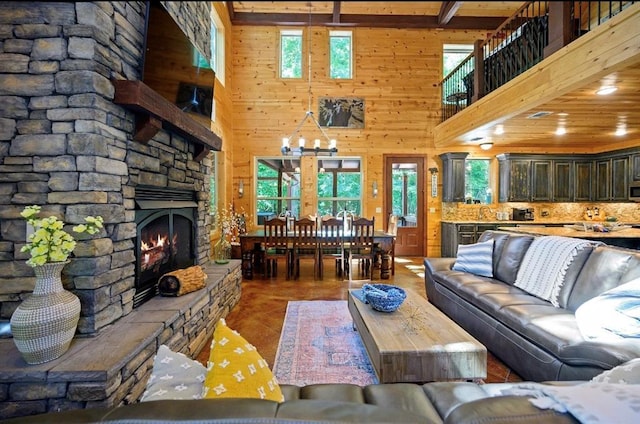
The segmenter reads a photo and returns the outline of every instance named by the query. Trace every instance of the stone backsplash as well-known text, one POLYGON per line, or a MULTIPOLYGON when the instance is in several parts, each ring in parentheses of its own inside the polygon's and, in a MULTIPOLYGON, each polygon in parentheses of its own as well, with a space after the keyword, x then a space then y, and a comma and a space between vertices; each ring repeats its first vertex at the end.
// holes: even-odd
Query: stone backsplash
POLYGON ((507 212, 514 208, 534 208, 534 221, 538 223, 568 223, 585 221, 584 214, 588 207, 592 210, 597 207, 603 216, 615 216, 620 223, 640 223, 640 204, 636 203, 504 203, 485 205, 473 205, 453 203, 443 203, 442 216, 442 221, 496 221, 496 213, 503 211, 507 212), (543 216, 543 212, 547 212, 547 216, 543 216))

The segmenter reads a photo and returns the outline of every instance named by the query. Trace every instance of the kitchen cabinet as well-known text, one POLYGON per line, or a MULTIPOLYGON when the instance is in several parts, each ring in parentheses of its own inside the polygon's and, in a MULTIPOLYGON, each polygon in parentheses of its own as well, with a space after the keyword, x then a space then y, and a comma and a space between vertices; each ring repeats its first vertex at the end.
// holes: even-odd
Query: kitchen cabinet
POLYGON ((552 200, 552 183, 553 179, 552 174, 552 160, 531 160, 531 201, 544 201, 548 202, 552 200))
POLYGON ((619 157, 613 157, 597 159, 595 162, 595 201, 628 201, 629 169, 629 156, 623 156, 619 157))
POLYGON ((573 201, 580 202, 585 202, 592 201, 593 197, 593 161, 589 160, 577 160, 574 164, 574 185, 573 183, 574 192, 573 201))
POLYGON ((552 196, 552 201, 557 202, 569 202, 574 200, 575 194, 573 177, 575 166, 574 161, 566 160, 553 160, 553 174, 552 179, 553 183, 552 196))
POLYGON ((531 176, 530 172, 531 166, 531 160, 523 159, 509 159, 509 154, 497 155, 499 163, 499 202, 525 202, 530 201, 531 195, 531 176))
POLYGON ((514 226, 517 224, 503 223, 459 223, 441 222, 441 257, 455 257, 457 254, 458 245, 472 244, 476 243, 481 234, 487 230, 495 230, 499 227, 514 226))
POLYGON ((442 162, 442 168, 443 202, 465 202, 465 164, 468 153, 445 153, 440 155, 442 162))
POLYGON ((640 182, 640 153, 636 153, 631 155, 630 160, 630 178, 632 182, 640 182))
POLYGON ((640 182, 640 149, 633 148, 597 154, 564 155, 534 154, 513 154, 505 153, 496 156, 499 162, 499 202, 587 202, 591 201, 612 202, 629 202, 629 182, 640 182))
POLYGON ((536 159, 526 156, 520 157, 508 154, 497 155, 499 163, 499 202, 516 202, 551 201, 553 188, 552 167, 553 161, 549 159, 536 159))

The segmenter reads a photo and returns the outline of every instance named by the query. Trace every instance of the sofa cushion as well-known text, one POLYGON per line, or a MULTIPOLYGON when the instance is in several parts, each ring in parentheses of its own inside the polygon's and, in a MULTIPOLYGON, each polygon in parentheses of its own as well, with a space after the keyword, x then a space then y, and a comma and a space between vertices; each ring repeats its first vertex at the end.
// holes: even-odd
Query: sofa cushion
POLYGON ((526 253, 517 274, 515 285, 533 295, 549 301, 556 307, 560 307, 558 300, 561 288, 565 282, 565 278, 567 271, 580 251, 591 247, 591 241, 559 236, 541 236, 534 239, 526 253))
POLYGON ((574 311, 584 302, 600 294, 621 284, 622 275, 626 275, 630 264, 636 262, 632 260, 636 256, 640 255, 640 251, 636 254, 627 250, 614 248, 607 246, 598 246, 593 251, 580 272, 572 290, 568 297, 567 308, 574 311))
POLYGON ((585 339, 608 340, 606 339, 618 340, 622 337, 631 338, 640 338, 640 279, 636 279, 605 292, 583 303, 575 312, 576 319, 581 333, 585 339))
POLYGON ((522 235, 518 236, 508 237, 505 241, 500 255, 496 264, 494 264, 494 277, 508 284, 515 284, 517 273, 520 267, 522 260, 534 238, 533 236, 522 235))
POLYGON ((457 257, 452 269, 458 271, 463 271, 482 276, 491 277, 493 276, 493 251, 494 241, 492 239, 484 242, 458 246, 457 257))
POLYGON ((284 397, 275 377, 272 373, 267 363, 252 345, 238 333, 227 326, 224 319, 220 319, 215 328, 211 348, 210 356, 207 366, 208 371, 206 377, 203 392, 203 398, 254 398, 271 400, 279 402, 284 401, 284 397))

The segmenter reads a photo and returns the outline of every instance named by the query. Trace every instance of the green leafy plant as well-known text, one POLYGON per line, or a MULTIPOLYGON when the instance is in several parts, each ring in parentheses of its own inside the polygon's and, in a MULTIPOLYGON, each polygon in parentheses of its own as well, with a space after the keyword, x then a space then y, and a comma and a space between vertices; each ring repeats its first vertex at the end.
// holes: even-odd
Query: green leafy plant
MULTIPOLYGON (((52 262, 64 262, 73 251, 76 245, 74 237, 64 230, 64 223, 55 216, 51 216, 44 218, 36 218, 36 216, 41 210, 41 206, 33 205, 24 208, 20 215, 34 228, 34 232, 28 236, 26 245, 21 248, 21 252, 30 252, 31 258, 25 262, 33 267, 52 262)), ((91 216, 86 216, 84 224, 80 224, 73 227, 73 232, 80 233, 96 234, 103 226, 103 218, 100 216, 95 217, 91 216)))

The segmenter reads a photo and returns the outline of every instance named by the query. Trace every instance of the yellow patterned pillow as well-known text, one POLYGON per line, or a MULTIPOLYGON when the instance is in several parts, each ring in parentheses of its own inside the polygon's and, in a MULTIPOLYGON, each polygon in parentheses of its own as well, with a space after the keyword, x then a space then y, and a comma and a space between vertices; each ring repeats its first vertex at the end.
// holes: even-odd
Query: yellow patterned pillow
POLYGON ((222 318, 216 326, 214 333, 203 391, 203 398, 253 398, 266 399, 280 402, 284 401, 284 397, 275 377, 272 373, 267 363, 257 351, 255 347, 248 342, 237 332, 229 328, 222 318))

